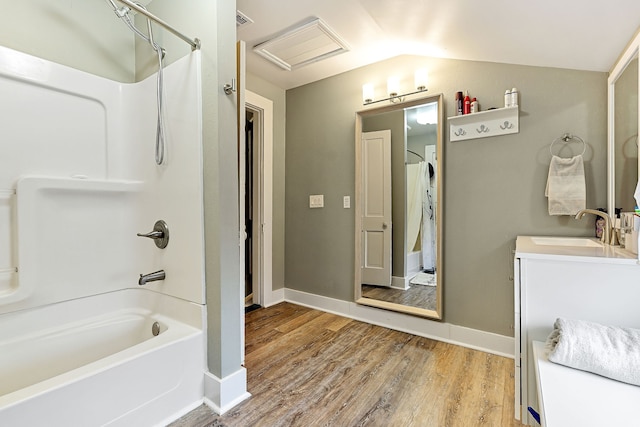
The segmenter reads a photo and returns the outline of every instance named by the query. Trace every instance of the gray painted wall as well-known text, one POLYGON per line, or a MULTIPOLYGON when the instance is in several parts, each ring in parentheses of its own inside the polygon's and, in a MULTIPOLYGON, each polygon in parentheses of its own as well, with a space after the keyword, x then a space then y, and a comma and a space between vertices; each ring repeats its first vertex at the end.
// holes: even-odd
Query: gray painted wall
POLYGON ((408 56, 402 56, 287 91, 286 142, 286 186, 285 273, 286 287, 346 301, 354 301, 354 210, 342 208, 342 196, 354 196, 354 132, 355 112, 362 109, 361 88, 363 83, 372 82, 381 87, 389 75, 398 73, 406 81, 412 81, 411 73, 417 68, 428 68, 430 77, 429 94, 444 93, 446 116, 454 115, 453 99, 456 91, 467 90, 478 99, 483 109, 503 106, 504 89, 516 86, 520 91, 520 134, 451 143, 445 131, 444 208, 444 322, 509 336, 513 334, 513 308, 512 251, 516 235, 590 235, 593 231, 592 217, 578 221, 570 217, 549 217, 544 192, 550 159, 549 144, 566 131, 581 136, 588 144, 585 160, 588 207, 606 207, 606 73, 408 56), (309 209, 309 194, 325 194, 325 209, 309 209))
MULTIPOLYGON (((437 125, 428 125, 429 127, 428 132, 426 133, 413 136, 408 136, 407 141, 407 149, 419 154, 424 157, 424 150, 426 146, 431 145, 437 145, 437 125)), ((408 152, 407 157, 408 163, 413 164, 418 163, 422 160, 416 156, 408 152)))

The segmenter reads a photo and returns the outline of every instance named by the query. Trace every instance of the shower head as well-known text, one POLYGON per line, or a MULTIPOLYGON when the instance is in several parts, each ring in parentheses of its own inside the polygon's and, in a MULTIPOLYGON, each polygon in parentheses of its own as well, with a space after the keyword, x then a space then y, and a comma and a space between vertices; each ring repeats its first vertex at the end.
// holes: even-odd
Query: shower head
POLYGON ((128 13, 131 9, 127 6, 123 6, 119 8, 118 7, 114 1, 115 0, 106 0, 112 7, 114 11, 115 14, 120 18, 124 18, 128 13))
POLYGON ((154 40, 151 19, 147 15, 147 25, 148 35, 146 35, 135 26, 132 16, 128 13, 133 9, 138 12, 142 10, 146 12, 147 10, 145 6, 137 2, 133 2, 128 0, 116 0, 124 5, 119 9, 114 0, 106 0, 112 7, 116 15, 136 34, 149 43, 158 56, 159 69, 157 76, 157 96, 158 116, 156 136, 156 151, 155 156, 156 164, 160 165, 164 164, 165 147, 164 128, 163 116, 162 111, 163 89, 163 60, 165 56, 165 49, 154 40))

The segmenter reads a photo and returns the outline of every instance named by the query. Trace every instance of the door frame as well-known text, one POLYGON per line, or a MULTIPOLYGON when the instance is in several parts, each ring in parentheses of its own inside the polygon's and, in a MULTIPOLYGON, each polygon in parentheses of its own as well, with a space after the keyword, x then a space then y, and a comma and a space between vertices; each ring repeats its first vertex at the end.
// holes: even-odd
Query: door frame
MULTIPOLYGON (((245 109, 250 110, 254 115, 254 139, 253 143, 254 151, 254 236, 253 293, 253 303, 266 307, 273 304, 274 300, 272 293, 273 232, 272 228, 273 216, 273 105, 272 101, 248 90, 245 90, 245 109)), ((242 225, 244 222, 244 212, 242 212, 242 225)), ((243 156, 240 161, 244 163, 243 156)))

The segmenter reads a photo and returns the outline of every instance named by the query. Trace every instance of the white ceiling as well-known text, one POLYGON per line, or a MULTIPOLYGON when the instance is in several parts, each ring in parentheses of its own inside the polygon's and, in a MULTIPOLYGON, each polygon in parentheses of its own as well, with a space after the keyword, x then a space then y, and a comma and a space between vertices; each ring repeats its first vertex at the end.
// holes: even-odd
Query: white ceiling
POLYGON ((510 0, 237 0, 237 9, 252 19, 253 23, 238 28, 237 38, 247 43, 247 70, 284 89, 292 88, 398 55, 407 54, 447 58, 597 71, 609 71, 616 59, 640 26, 640 0, 510 0), (320 18, 350 45, 349 52, 291 71, 281 69, 253 52, 252 47, 302 22, 307 22, 316 17, 320 18))

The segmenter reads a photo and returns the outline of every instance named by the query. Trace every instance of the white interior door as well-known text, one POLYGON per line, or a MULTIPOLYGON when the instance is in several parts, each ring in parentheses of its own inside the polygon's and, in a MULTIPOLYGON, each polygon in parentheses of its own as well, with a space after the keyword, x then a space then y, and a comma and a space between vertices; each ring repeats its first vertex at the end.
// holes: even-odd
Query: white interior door
POLYGON ((362 283, 367 284, 385 286, 391 286, 391 143, 391 130, 362 133, 362 267, 362 283))

